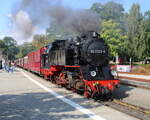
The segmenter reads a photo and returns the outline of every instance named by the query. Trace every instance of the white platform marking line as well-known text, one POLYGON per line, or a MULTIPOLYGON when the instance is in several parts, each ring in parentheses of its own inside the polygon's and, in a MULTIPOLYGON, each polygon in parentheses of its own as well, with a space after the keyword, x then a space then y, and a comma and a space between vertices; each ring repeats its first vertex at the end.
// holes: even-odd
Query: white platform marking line
POLYGON ((34 83, 45 90, 45 91, 49 92, 54 96, 58 98, 68 104, 75 108, 81 112, 85 114, 94 120, 107 120, 102 117, 97 115, 91 111, 83 107, 78 104, 77 104, 74 102, 68 99, 61 95, 46 87, 32 78, 26 74, 26 73, 21 70, 19 70, 22 74, 34 83))

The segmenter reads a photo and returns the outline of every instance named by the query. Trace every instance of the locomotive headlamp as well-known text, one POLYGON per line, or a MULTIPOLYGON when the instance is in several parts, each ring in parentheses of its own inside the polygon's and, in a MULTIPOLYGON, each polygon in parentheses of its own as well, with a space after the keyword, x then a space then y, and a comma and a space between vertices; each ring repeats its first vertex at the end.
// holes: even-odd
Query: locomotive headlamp
POLYGON ((77 42, 76 45, 79 45, 81 43, 77 42))
POLYGON ((96 75, 96 71, 91 71, 90 73, 92 77, 95 77, 96 75))

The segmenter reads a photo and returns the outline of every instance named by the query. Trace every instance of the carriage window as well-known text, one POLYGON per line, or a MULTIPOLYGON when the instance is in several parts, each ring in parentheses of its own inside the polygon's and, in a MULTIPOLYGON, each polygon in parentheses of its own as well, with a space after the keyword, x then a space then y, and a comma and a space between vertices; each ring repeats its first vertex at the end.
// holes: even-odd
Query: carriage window
POLYGON ((39 62, 39 54, 35 54, 35 58, 34 56, 35 62, 39 62))

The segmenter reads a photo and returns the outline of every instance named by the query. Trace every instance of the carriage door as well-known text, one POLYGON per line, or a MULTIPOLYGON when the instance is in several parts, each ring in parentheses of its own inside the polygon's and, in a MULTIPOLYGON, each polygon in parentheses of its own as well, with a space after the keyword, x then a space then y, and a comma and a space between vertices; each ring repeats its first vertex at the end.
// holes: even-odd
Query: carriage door
POLYGON ((48 54, 42 54, 42 68, 49 68, 48 58, 48 54))

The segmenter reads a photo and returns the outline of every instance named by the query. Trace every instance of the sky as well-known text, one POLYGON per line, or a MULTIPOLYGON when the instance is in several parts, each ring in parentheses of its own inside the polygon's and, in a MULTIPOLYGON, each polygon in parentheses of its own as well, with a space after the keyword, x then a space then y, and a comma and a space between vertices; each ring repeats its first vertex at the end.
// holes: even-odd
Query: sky
MULTIPOLYGON (((64 6, 68 6, 72 8, 73 9, 80 9, 89 8, 91 7, 93 3, 98 2, 104 4, 109 1, 114 1, 118 3, 122 4, 126 12, 128 12, 131 7, 133 3, 137 3, 140 4, 141 8, 141 12, 143 13, 148 10, 150 10, 150 1, 148 0, 60 0, 64 6)), ((9 17, 12 12, 14 6, 15 8, 16 6, 21 0, 1 0, 0 9, 0 38, 1 40, 4 36, 8 35, 6 36, 13 36, 11 37, 16 36, 14 35, 18 33, 13 33, 12 28, 11 30, 12 26, 11 21, 9 17)), ((39 34, 41 32, 45 32, 42 30, 38 30, 39 34)), ((17 40, 17 41, 21 43, 21 41, 17 40)), ((42 1, 44 0, 40 0, 42 1)))

